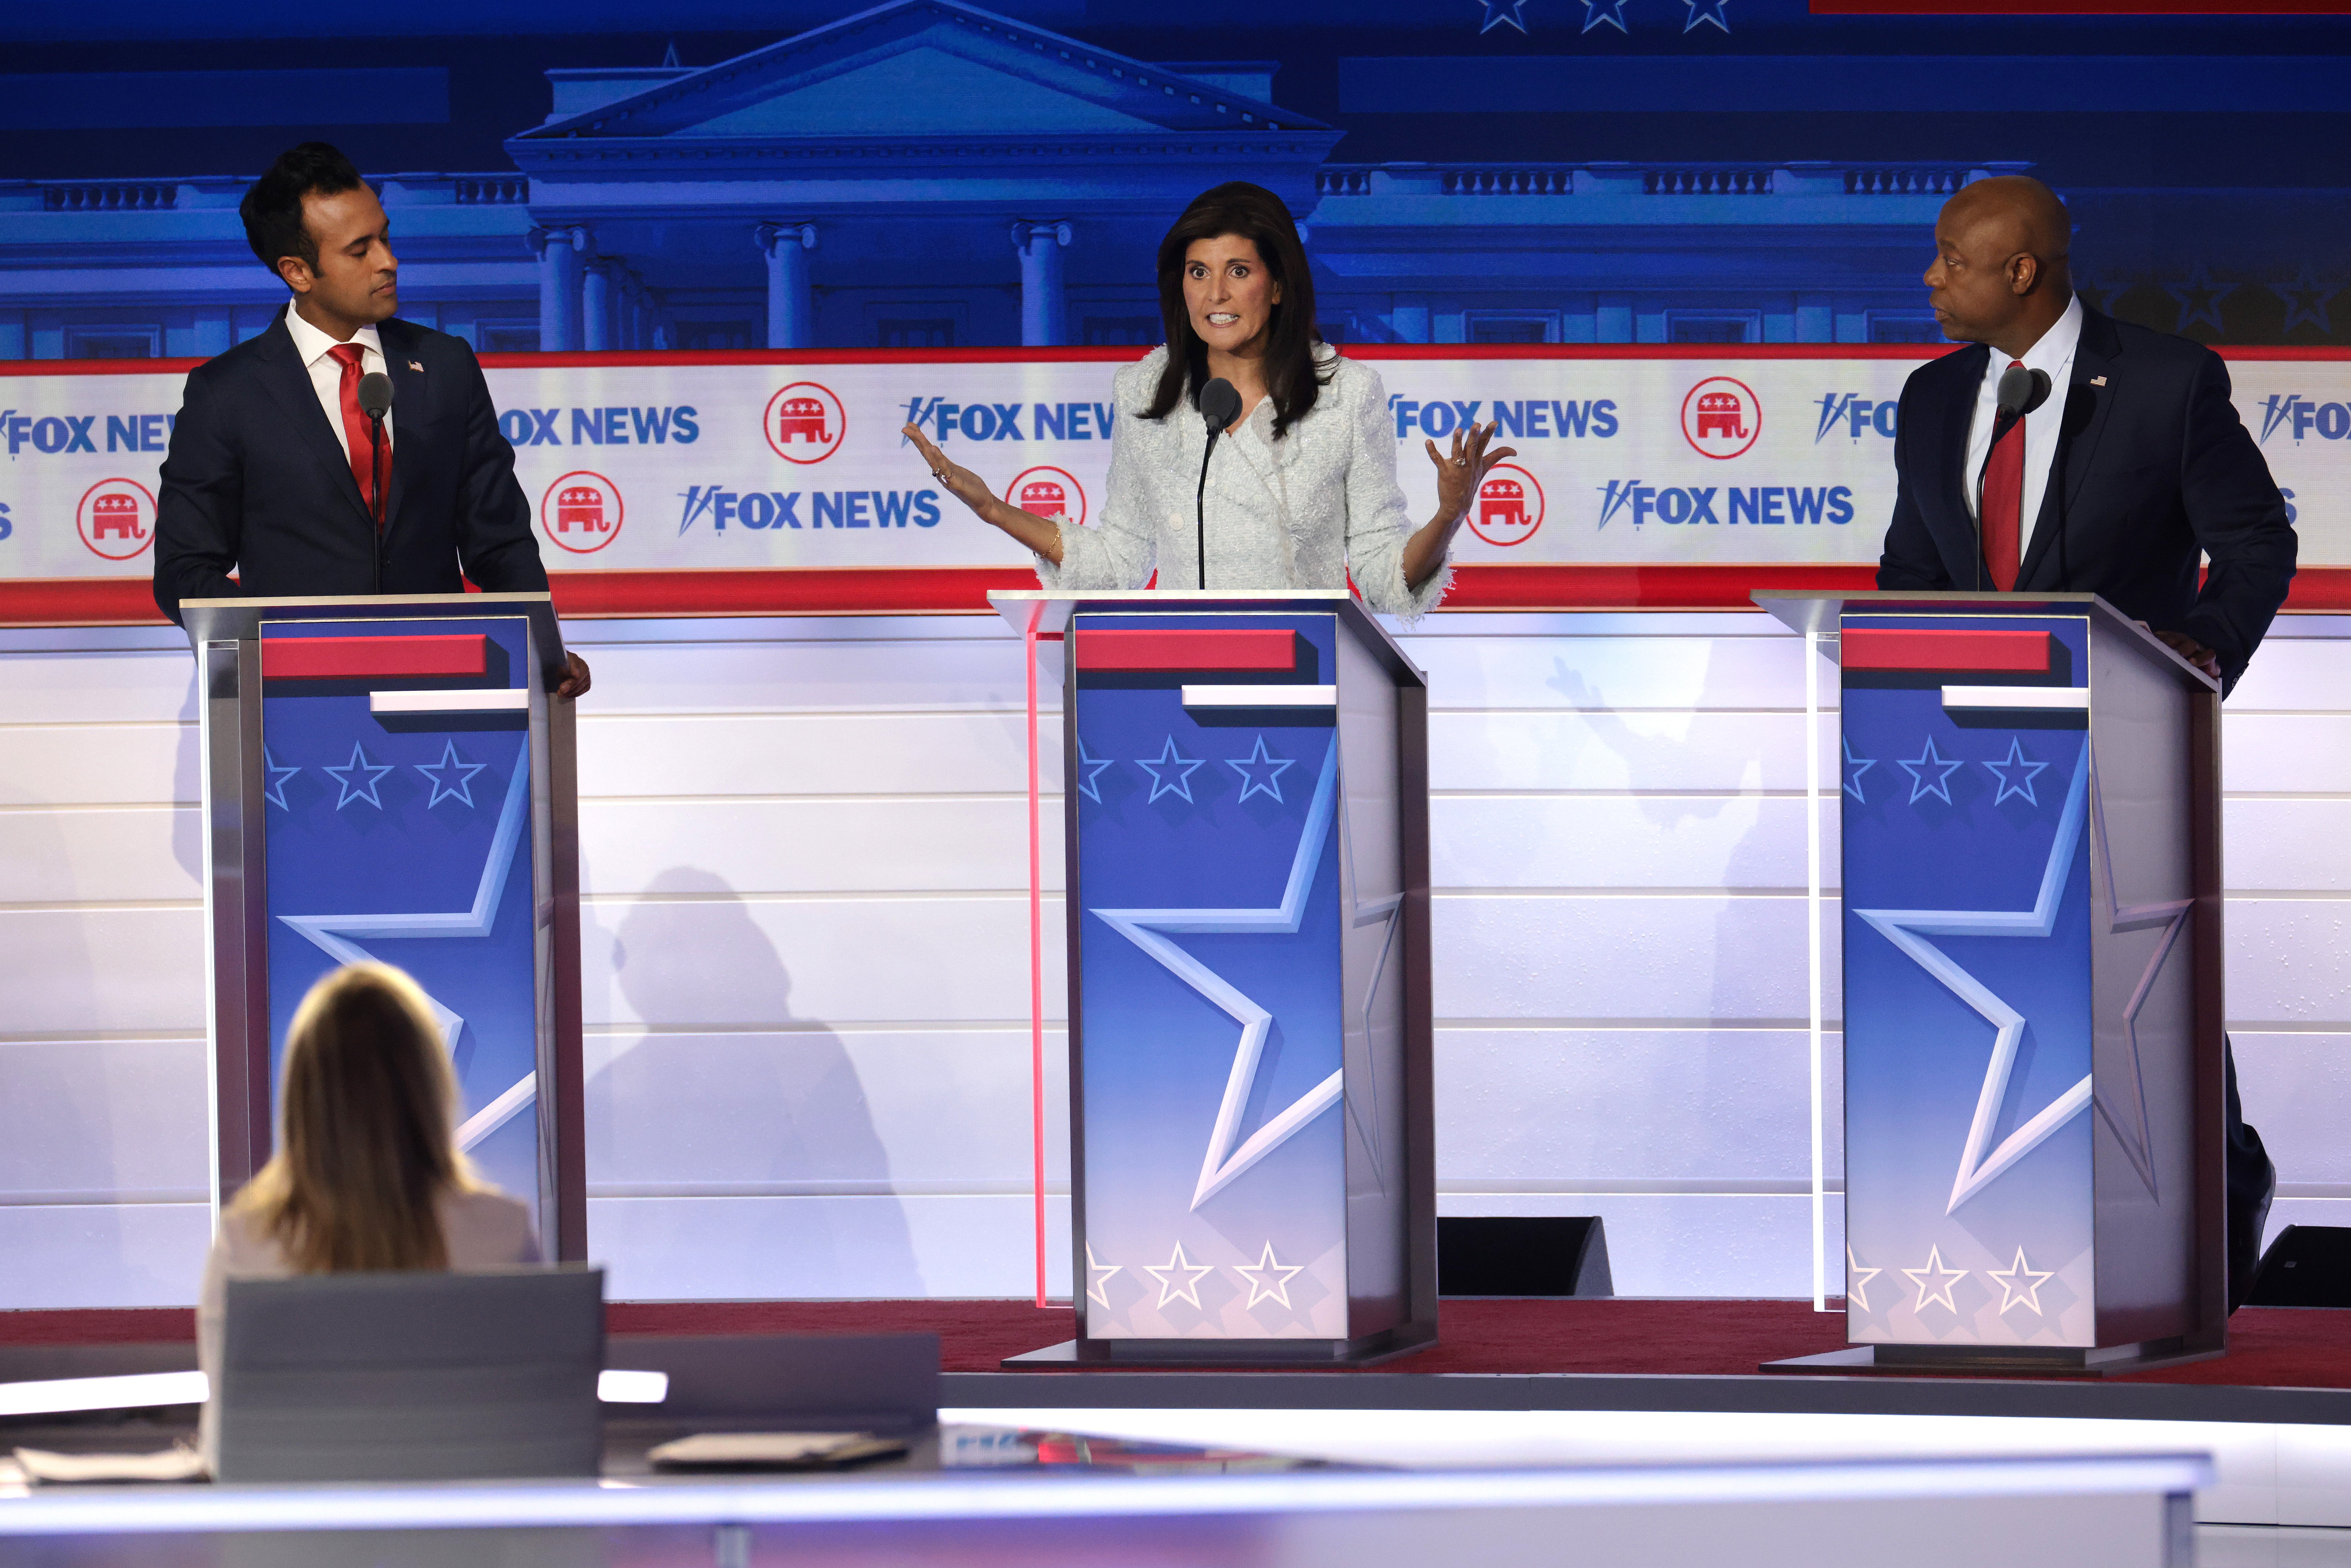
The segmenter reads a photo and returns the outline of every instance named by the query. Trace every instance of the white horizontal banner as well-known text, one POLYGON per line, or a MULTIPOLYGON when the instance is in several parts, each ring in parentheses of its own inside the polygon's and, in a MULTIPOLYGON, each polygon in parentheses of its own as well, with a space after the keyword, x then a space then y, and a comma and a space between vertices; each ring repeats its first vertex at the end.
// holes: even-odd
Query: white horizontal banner
MULTIPOLYGON (((1116 357, 883 359, 769 363, 504 359, 486 372, 551 570, 1011 566, 1025 555, 943 493, 899 433, 910 418, 1018 505, 1096 524, 1117 413, 1110 402, 1116 357)), ((1433 509, 1436 483, 1423 443, 1495 419, 1514 455, 1487 479, 1457 549, 1459 559, 1489 564, 1672 565, 1864 565, 1876 560, 1895 496, 1896 402, 1916 357, 1852 353, 1662 355, 1656 351, 1394 353, 1363 350, 1385 380, 1399 471, 1416 519, 1433 509)), ((46 375, 25 364, 0 374, 0 580, 148 575, 159 473, 181 398, 183 372, 138 368, 46 375)), ((2304 565, 2351 565, 2351 358, 2234 358, 2235 401, 2299 517, 2304 565)))

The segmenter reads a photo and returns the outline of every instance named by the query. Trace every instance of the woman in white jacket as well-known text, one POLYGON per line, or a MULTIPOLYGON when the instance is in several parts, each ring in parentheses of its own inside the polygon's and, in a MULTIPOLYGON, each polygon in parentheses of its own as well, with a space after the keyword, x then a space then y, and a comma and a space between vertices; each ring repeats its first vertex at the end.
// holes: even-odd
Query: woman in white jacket
POLYGON ((1488 450, 1495 426, 1456 431, 1448 453, 1425 443, 1439 482, 1437 515, 1415 529, 1395 475, 1395 442, 1380 377, 1322 342, 1315 325, 1311 277, 1293 220, 1278 196, 1238 181, 1214 188, 1194 200, 1160 245, 1156 267, 1166 343, 1115 375, 1113 448, 1100 526, 1082 528, 1010 506, 973 472, 952 462, 912 423, 904 429, 945 488, 1034 552, 1040 579, 1048 589, 1128 591, 1156 579, 1163 589, 1341 589, 1352 581, 1372 610, 1413 619, 1436 605, 1448 582, 1447 549, 1489 468, 1513 449, 1488 450), (1238 391, 1240 412, 1207 466, 1204 536, 1196 535, 1196 498, 1208 437, 1197 410, 1201 389, 1220 378, 1238 391))

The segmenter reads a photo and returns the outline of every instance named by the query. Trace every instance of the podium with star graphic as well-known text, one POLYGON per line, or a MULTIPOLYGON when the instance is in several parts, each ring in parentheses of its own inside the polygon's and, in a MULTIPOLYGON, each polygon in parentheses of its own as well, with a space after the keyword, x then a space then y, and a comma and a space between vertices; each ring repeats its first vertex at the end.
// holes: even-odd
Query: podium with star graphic
POLYGON ((1120 594, 998 593, 990 597, 1014 626, 1034 632, 1063 690, 1073 1256, 1078 1338, 1005 1363, 1018 1368, 1071 1364, 1327 1364, 1379 1359, 1434 1343, 1437 1321, 1428 936, 1426 679, 1382 627, 1348 593, 1176 591, 1120 594))
POLYGON ((199 668, 209 932, 215 1206, 253 1176, 274 1149, 279 1064, 294 1009, 319 977, 347 963, 377 960, 410 972, 428 995, 460 1085, 458 1143, 480 1173, 534 1206, 543 1249, 559 1260, 585 1258, 575 771, 571 706, 549 698, 566 661, 549 595, 475 593, 413 597, 192 601, 182 608, 199 668))
POLYGON ((2145 629, 2095 595, 1967 594, 1755 595, 1840 664, 1844 1137, 1847 1351, 1772 1364, 1774 1370, 2029 1369, 2110 1374, 2220 1353, 2226 1343, 2219 687, 2145 629))

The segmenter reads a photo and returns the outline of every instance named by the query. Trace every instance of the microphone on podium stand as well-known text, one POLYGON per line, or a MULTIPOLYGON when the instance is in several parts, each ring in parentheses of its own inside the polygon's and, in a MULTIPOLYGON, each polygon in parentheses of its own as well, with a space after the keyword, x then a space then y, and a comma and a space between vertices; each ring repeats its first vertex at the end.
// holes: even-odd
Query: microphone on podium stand
MULTIPOLYGON (((1984 468, 1989 469, 1991 453, 2015 423, 2037 409, 2046 401, 2053 388, 2052 377, 2044 371, 2014 365, 2002 373, 1996 386, 1996 417, 1991 441, 1986 451, 1984 468)), ((1984 554, 1981 520, 1983 472, 1980 470, 1977 493, 1979 499, 1976 514, 1976 590, 1983 591, 1984 554)))
POLYGON ((384 524, 384 483, 383 478, 384 420, 393 402, 393 385, 387 374, 378 371, 362 375, 356 390, 356 402, 369 423, 371 441, 370 498, 372 518, 379 535, 378 549, 373 552, 376 565, 374 591, 381 592, 381 538, 384 524))
POLYGON ((1205 590, 1205 485, 1209 459, 1218 438, 1240 413, 1241 397, 1231 382, 1224 378, 1215 378, 1203 386, 1196 405, 1206 423, 1207 441, 1196 498, 1196 517, 1197 549, 1197 586, 1205 590))

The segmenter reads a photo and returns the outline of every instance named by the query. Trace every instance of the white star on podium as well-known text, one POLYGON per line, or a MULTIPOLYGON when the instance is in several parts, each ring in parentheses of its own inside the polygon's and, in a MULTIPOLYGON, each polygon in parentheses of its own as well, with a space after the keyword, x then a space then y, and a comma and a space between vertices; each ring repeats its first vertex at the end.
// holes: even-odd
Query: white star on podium
POLYGON ((1214 1265, 1191 1265, 1179 1240, 1176 1243, 1169 1264, 1163 1266, 1143 1266, 1144 1271, 1158 1281, 1161 1288, 1156 1305, 1163 1308, 1179 1297, 1196 1308, 1202 1305, 1196 1295, 1197 1283, 1201 1277, 1214 1272, 1214 1265))
POLYGON ((321 769, 336 779, 341 790, 337 804, 338 810, 354 800, 361 800, 381 810, 381 804, 377 793, 382 776, 395 771, 392 765, 376 765, 366 760, 360 743, 355 742, 350 760, 343 766, 325 766, 321 769), (365 772, 363 782, 353 782, 352 774, 365 772))
POLYGON ((1950 1214, 2090 1103, 2093 1079, 2085 1076, 1991 1149, 1990 1142, 2005 1100, 2026 1019, 1927 939, 1928 936, 2001 936, 2045 940, 2053 933, 2059 905, 2081 838, 2086 810, 2089 752, 2086 738, 2069 789, 2033 907, 2023 911, 1857 910, 1853 912, 1996 1028, 1995 1040, 1946 1210, 1950 1214))
POLYGON ((1106 1309, 1110 1306, 1105 1288, 1111 1277, 1123 1270, 1123 1266, 1099 1264, 1089 1241, 1086 1246, 1089 1277, 1087 1295, 1106 1309))
POLYGON ((1937 1301, 1955 1312, 1958 1309, 1950 1292, 1957 1281, 1965 1278, 1969 1270, 1948 1270, 1939 1258, 1939 1247, 1933 1246, 1927 1263, 1921 1269, 1898 1270, 1912 1281, 1921 1292, 1915 1310, 1922 1311, 1928 1305, 1937 1301))
POLYGON ((2001 1283, 2003 1299, 2000 1311, 2003 1313, 2019 1301, 2025 1302, 2037 1315, 2042 1311, 2037 1302, 2037 1291, 2043 1282, 2053 1277, 2054 1271, 2031 1270, 2022 1246, 2017 1249, 2014 1264, 2009 1270, 1986 1270, 1988 1277, 2001 1283))
POLYGON ((1259 1263, 1233 1265, 1234 1270, 1250 1286, 1250 1294, 1245 1309, 1253 1309, 1261 1300, 1273 1299, 1284 1309, 1291 1308, 1287 1291, 1289 1281, 1305 1267, 1280 1265, 1270 1240, 1266 1241, 1259 1263))
POLYGON ((1850 1301, 1857 1301, 1864 1312, 1873 1311, 1865 1292, 1869 1282, 1885 1270, 1881 1268, 1865 1268, 1859 1264, 1849 1243, 1846 1249, 1848 1267, 1845 1293, 1850 1301))
POLYGON ((1097 909, 1091 911, 1242 1026, 1241 1032, 1191 1206, 1194 1211, 1341 1097, 1344 1072, 1337 1069, 1243 1142, 1238 1133, 1273 1016, 1163 933, 1296 935, 1336 808, 1336 740, 1334 736, 1308 810, 1281 901, 1275 907, 1253 909, 1097 909))

